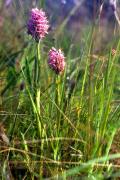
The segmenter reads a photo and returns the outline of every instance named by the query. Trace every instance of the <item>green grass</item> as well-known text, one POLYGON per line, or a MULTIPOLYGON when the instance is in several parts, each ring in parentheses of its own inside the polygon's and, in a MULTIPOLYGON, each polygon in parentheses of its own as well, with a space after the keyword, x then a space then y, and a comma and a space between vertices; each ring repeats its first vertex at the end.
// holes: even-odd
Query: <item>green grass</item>
POLYGON ((0 162, 1 160, 0 173, 1 179, 6 179, 6 174, 10 174, 10 168, 15 168, 17 179, 21 179, 24 177, 27 179, 42 179, 46 178, 51 179, 65 179, 69 178, 84 179, 106 179, 110 177, 114 179, 120 176, 120 172, 115 167, 113 163, 114 159, 120 158, 120 154, 111 154, 110 151, 116 133, 120 126, 119 120, 120 118, 120 111, 119 94, 120 90, 119 65, 119 60, 120 44, 119 39, 116 43, 117 54, 113 56, 111 52, 113 44, 101 55, 97 54, 93 54, 95 41, 93 28, 89 27, 85 29, 80 44, 75 43, 71 38, 71 34, 67 33, 65 27, 68 16, 59 29, 47 36, 40 44, 36 44, 27 34, 19 49, 15 48, 11 49, 9 46, 4 49, 1 42, 0 48, 1 64, 0 62, 1 76, 5 76, 4 85, 0 88, 1 94, 1 109, 0 114, 1 122, 6 128, 6 133, 11 143, 8 145, 2 143, 0 150, 0 162), (58 76, 49 68, 47 63, 48 59, 48 51, 52 46, 63 49, 65 55, 66 67, 64 73, 58 76), (54 42, 51 36, 56 37, 54 42), (22 178, 22 171, 25 172, 22 178))

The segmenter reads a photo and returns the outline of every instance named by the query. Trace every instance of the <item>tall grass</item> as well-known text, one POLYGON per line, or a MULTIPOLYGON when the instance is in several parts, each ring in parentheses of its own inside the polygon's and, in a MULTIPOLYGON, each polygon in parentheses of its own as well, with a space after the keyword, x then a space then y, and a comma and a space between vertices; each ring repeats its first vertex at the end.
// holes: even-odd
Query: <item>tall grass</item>
POLYGON ((102 57, 92 52, 94 40, 93 35, 93 28, 88 28, 82 37, 84 41, 79 45, 71 41, 71 36, 65 32, 64 21, 59 30, 55 32, 55 41, 51 41, 52 32, 41 44, 37 44, 30 38, 28 44, 23 48, 20 51, 2 56, 2 62, 7 57, 8 66, 3 73, 8 77, 2 90, 2 103, 1 120, 6 126, 7 132, 10 142, 8 145, 2 144, 0 152, 0 158, 3 165, 1 167, 1 178, 5 179, 7 173, 10 177, 12 172, 19 179, 25 178, 28 179, 43 179, 45 178, 52 179, 83 178, 90 179, 94 178, 99 179, 104 179, 110 177, 119 177, 119 171, 115 174, 116 169, 113 163, 112 159, 120 158, 120 154, 111 155, 110 151, 116 131, 119 127, 120 107, 119 103, 116 104, 116 98, 119 99, 119 87, 116 91, 116 86, 119 82, 118 73, 119 75, 119 60, 120 42, 118 41, 115 55, 112 55, 112 45, 102 57), (51 46, 58 48, 62 48, 65 54, 66 68, 63 74, 57 76, 48 66, 48 52, 51 46), (15 63, 18 58, 20 63, 15 63))

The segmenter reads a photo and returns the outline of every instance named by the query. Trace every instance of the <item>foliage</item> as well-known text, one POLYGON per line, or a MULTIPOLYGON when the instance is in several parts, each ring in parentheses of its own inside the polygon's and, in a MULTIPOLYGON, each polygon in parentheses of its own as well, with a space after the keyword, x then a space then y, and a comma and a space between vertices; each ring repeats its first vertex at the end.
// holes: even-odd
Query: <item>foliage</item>
POLYGON ((101 179, 119 177, 119 171, 116 171, 112 159, 120 158, 120 154, 116 154, 112 155, 110 152, 114 137, 120 125, 119 121, 120 113, 119 95, 120 90, 119 65, 119 58, 120 44, 119 39, 116 43, 116 53, 112 55, 112 48, 113 44, 101 55, 93 53, 95 42, 94 36, 97 30, 95 27, 87 27, 82 36, 82 38, 79 44, 72 40, 71 33, 66 33, 64 21, 60 29, 50 32, 48 36, 39 44, 35 42, 28 36, 22 43, 19 50, 16 48, 14 53, 12 49, 9 53, 9 49, 4 50, 1 45, 0 57, 2 57, 0 65, 1 71, 6 76, 5 85, 0 89, 1 93, 1 109, 0 113, 1 121, 6 128, 6 134, 10 140, 9 144, 2 143, 0 151, 0 159, 3 165, 0 168, 1 178, 6 178, 6 174, 11 177, 11 173, 18 179, 27 178, 25 179, 44 178, 55 179, 57 178, 66 179, 71 177, 87 179, 101 179), (48 54, 49 50, 53 45, 56 48, 62 48, 65 54, 66 68, 64 73, 60 75, 56 75, 48 66, 48 54))

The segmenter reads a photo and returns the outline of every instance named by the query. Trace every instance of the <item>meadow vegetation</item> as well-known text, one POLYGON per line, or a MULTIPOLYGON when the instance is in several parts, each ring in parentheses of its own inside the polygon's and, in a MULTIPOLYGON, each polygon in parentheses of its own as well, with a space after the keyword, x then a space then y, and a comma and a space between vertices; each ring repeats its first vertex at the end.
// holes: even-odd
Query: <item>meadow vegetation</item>
MULTIPOLYGON (((45 37, 39 40, 27 34, 27 24, 29 17, 27 7, 21 8, 19 13, 16 13, 16 5, 13 3, 11 8, 15 14, 10 15, 11 11, 6 11, 1 2, 1 7, 2 11, 1 16, 4 25, 0 24, 0 84, 0 124, 0 179, 14 178, 18 180, 25 179, 97 179, 116 179, 120 177, 120 164, 115 163, 120 157, 120 150, 113 152, 112 149, 114 142, 114 138, 120 127, 120 51, 119 30, 113 32, 113 40, 107 44, 103 44, 103 50, 95 52, 94 49, 97 45, 96 40, 99 29, 99 24, 97 19, 93 24, 86 26, 80 35, 79 43, 74 40, 71 32, 67 30, 66 25, 68 17, 59 25, 55 29, 49 28, 48 33, 45 37), (52 47, 59 49, 64 53, 65 59, 65 67, 61 73, 57 73, 48 65, 49 52, 52 47)), ((45 5, 41 0, 41 5, 38 8, 45 5)), ((51 23, 48 16, 49 25, 51 23)), ((120 147, 119 141, 117 146, 120 147)))

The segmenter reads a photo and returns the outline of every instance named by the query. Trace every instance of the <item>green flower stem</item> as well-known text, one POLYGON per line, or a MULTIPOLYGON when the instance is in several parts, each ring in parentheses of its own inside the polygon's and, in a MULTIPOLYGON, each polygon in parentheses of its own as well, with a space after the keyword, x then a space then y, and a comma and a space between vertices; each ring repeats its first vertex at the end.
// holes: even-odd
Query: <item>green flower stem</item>
POLYGON ((41 125, 42 127, 41 123, 41 119, 40 104, 40 67, 41 69, 40 64, 41 59, 40 52, 40 40, 37 44, 36 51, 36 57, 34 67, 35 67, 34 78, 34 105, 36 106, 34 106, 36 110, 34 111, 36 122, 37 120, 37 126, 39 138, 41 138, 42 131, 41 128, 42 130, 41 125))
MULTIPOLYGON (((40 82, 41 72, 41 61, 40 46, 40 40, 37 45, 37 74, 36 79, 37 77, 36 82, 37 82, 36 87, 36 104, 37 114, 36 118, 38 127, 38 130, 39 138, 42 138, 44 135, 44 128, 42 128, 41 116, 40 103, 41 99, 40 98, 41 93, 40 90, 41 86, 40 82)), ((39 171, 40 175, 40 177, 42 177, 43 171, 43 164, 41 163, 39 171)), ((41 143, 40 149, 41 155, 42 157, 43 153, 44 145, 42 141, 41 143)))
MULTIPOLYGON (((60 95, 60 77, 58 76, 56 76, 55 81, 55 87, 56 85, 55 90, 55 103, 56 103, 59 108, 60 106, 60 98, 61 100, 60 95)), ((58 124, 57 122, 58 126, 58 131, 59 133, 60 123, 60 112, 57 108, 57 115, 56 113, 57 120, 58 124)))
POLYGON ((40 114, 40 67, 41 69, 40 64, 40 58, 41 60, 40 51, 40 42, 39 40, 37 47, 37 68, 38 76, 36 77, 37 79, 36 83, 37 81, 37 85, 36 88, 37 86, 36 95, 36 104, 39 116, 40 114))
MULTIPOLYGON (((61 102, 60 95, 61 95, 60 92, 60 77, 59 76, 55 74, 54 78, 55 92, 53 93, 55 93, 54 97, 55 99, 54 100, 56 105, 60 108, 60 100, 61 102)), ((60 125, 61 127, 60 120, 60 116, 61 112, 58 110, 60 109, 56 109, 56 123, 57 127, 56 125, 57 130, 56 131, 56 135, 54 136, 59 137, 60 135, 60 125)), ((54 157, 53 157, 55 161, 61 160, 59 159, 60 157, 60 150, 59 141, 57 141, 54 146, 54 157)))

